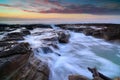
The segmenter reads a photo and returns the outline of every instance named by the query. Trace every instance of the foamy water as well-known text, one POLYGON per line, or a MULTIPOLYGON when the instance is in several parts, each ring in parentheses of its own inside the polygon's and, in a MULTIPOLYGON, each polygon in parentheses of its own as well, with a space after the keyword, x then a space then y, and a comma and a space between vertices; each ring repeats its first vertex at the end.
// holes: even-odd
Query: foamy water
MULTIPOLYGON (((92 74, 87 70, 87 67, 91 67, 92 68, 96 67, 98 70, 100 72, 104 74, 109 77, 113 78, 119 76, 120 76, 120 55, 120 46, 118 45, 113 44, 106 42, 105 41, 101 39, 97 39, 90 36, 86 36, 83 34, 82 33, 70 32, 70 36, 71 35, 69 43, 65 44, 62 44, 58 43, 59 49, 54 49, 53 47, 49 47, 54 51, 53 53, 49 53, 45 54, 40 50, 36 52, 35 50, 34 52, 36 56, 44 61, 48 62, 50 70, 50 76, 49 80, 68 80, 68 75, 73 74, 78 74, 83 75, 89 78, 92 78, 92 74), (57 53, 61 55, 61 56, 56 55, 55 53, 57 53)), ((51 36, 50 32, 45 34, 41 35, 31 35, 24 37, 26 38, 25 42, 26 41, 30 43, 33 50, 38 49, 41 47, 39 46, 43 44, 42 43, 40 39, 44 37, 51 36)), ((34 29, 31 33, 38 32, 42 31, 39 29, 34 29)))

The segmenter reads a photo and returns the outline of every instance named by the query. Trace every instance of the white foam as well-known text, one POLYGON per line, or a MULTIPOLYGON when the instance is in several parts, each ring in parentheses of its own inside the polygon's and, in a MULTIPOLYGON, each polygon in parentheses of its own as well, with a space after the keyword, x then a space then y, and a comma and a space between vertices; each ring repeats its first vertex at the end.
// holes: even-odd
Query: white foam
MULTIPOLYGON (((80 33, 70 32, 71 36, 70 41, 68 44, 58 44, 60 50, 56 50, 54 49, 53 48, 54 52, 58 52, 61 56, 56 55, 55 53, 41 54, 41 51, 35 53, 39 54, 37 56, 44 61, 48 62, 49 64, 50 69, 51 73, 50 74, 50 79, 48 80, 66 80, 68 79, 68 75, 73 74, 78 74, 83 75, 87 77, 92 78, 92 77, 91 73, 87 70, 87 67, 91 67, 91 68, 95 67, 102 73, 103 73, 108 76, 111 77, 119 76, 120 72, 120 67, 116 64, 115 64, 109 60, 106 59, 98 56, 93 52, 92 52, 90 48, 93 48, 90 46, 99 46, 103 47, 107 49, 110 49, 115 46, 114 45, 106 42, 105 41, 101 39, 97 39, 90 36, 85 36, 84 34, 80 33)), ((30 43, 33 49, 34 48, 39 48, 42 43, 40 39, 47 36, 50 36, 50 33, 44 33, 46 34, 36 36, 32 35, 30 36, 26 36, 26 41, 30 43)), ((39 29, 36 29, 31 32, 33 33, 43 31, 39 29)))

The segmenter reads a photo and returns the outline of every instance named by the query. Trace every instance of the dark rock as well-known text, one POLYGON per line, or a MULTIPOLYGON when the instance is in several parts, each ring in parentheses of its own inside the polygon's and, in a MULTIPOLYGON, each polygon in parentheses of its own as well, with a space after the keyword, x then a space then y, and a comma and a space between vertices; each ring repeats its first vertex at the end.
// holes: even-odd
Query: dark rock
POLYGON ((113 80, 120 80, 120 77, 118 77, 113 80))
POLYGON ((88 66, 88 70, 93 74, 93 78, 95 79, 92 80, 112 80, 112 79, 102 74, 103 73, 98 72, 96 68, 89 68, 88 66))
POLYGON ((82 32, 86 35, 93 36, 99 38, 103 38, 109 41, 113 41, 118 40, 116 41, 120 40, 120 24, 96 24, 90 23, 92 24, 62 24, 56 25, 63 29, 68 30, 66 29, 78 32, 82 32))
POLYGON ((92 36, 101 38, 102 36, 102 34, 100 30, 97 30, 93 31, 93 32, 92 36))
POLYGON ((18 44, 18 42, 14 41, 0 41, 0 47, 8 46, 11 45, 18 44))
POLYGON ((9 33, 1 40, 7 41, 20 40, 24 40, 23 35, 22 33, 18 32, 12 32, 14 33, 9 33))
POLYGON ((70 36, 68 32, 60 31, 58 33, 58 39, 60 43, 68 43, 69 42, 69 38, 70 36))
POLYGON ((69 78, 69 80, 90 80, 86 77, 81 75, 70 75, 69 78))
POLYGON ((39 59, 36 57, 32 55, 31 55, 27 64, 18 70, 15 75, 14 75, 9 79, 12 80, 48 80, 49 76, 49 71, 48 64, 44 62, 43 62, 39 59))
POLYGON ((105 80, 99 77, 94 77, 94 79, 92 80, 105 80))
POLYGON ((113 40, 120 39, 120 33, 115 32, 111 31, 109 32, 104 32, 103 34, 103 38, 107 40, 113 40))
POLYGON ((82 32, 86 35, 92 35, 93 33, 93 29, 87 28, 82 32))
POLYGON ((49 41, 57 41, 57 37, 50 37, 46 38, 42 39, 42 40, 49 41))
POLYGON ((44 54, 45 53, 52 53, 53 52, 51 48, 49 47, 41 47, 41 48, 44 54))
POLYGON ((23 54, 29 53, 31 50, 29 47, 29 44, 27 43, 22 43, 18 44, 12 45, 8 48, 7 48, 0 52, 0 58, 8 57, 12 55, 23 54))
MULTIPOLYGON (((28 43, 19 43, 21 44, 17 44, 13 46, 10 46, 12 47, 8 49, 0 52, 0 80, 11 80, 9 78, 14 75, 15 75, 16 71, 20 68, 25 65, 28 60, 29 57, 31 53, 30 47, 29 47, 28 43)), ((17 80, 19 80, 18 78, 17 80)))
POLYGON ((22 31, 21 29, 21 34, 22 32, 23 36, 30 35, 31 34, 29 30, 25 29, 23 29, 22 31))
POLYGON ((44 25, 46 24, 42 25, 44 24, 33 24, 29 25, 23 25, 26 29, 31 30, 35 29, 36 28, 53 28, 49 25, 44 25))

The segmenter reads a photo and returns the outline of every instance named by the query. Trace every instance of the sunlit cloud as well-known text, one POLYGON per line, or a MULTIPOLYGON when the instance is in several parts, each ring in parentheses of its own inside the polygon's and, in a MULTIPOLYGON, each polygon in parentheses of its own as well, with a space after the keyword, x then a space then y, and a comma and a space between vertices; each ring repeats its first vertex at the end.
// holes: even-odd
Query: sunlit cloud
POLYGON ((120 2, 119 2, 116 0, 113 3, 112 0, 106 1, 108 0, 104 0, 105 1, 103 2, 103 0, 100 1, 98 2, 100 3, 93 3, 97 0, 93 0, 92 4, 91 2, 89 2, 89 0, 84 0, 87 1, 88 1, 88 3, 86 1, 86 4, 84 3, 83 3, 84 1, 82 0, 75 0, 76 1, 71 0, 67 1, 69 0, 21 0, 17 1, 13 0, 9 0, 11 1, 11 3, 5 4, 1 3, 3 4, 0 4, 0 6, 8 7, 12 7, 21 9, 21 10, 29 12, 44 13, 76 13, 81 14, 79 13, 95 14, 109 14, 107 15, 111 14, 114 15, 118 14, 116 15, 120 14, 120 2), (101 3, 105 3, 106 4, 103 4, 101 3), (107 1, 109 3, 106 3, 107 1), (80 1, 81 1, 81 3, 79 2, 80 1), (76 2, 78 1, 78 3, 76 2))

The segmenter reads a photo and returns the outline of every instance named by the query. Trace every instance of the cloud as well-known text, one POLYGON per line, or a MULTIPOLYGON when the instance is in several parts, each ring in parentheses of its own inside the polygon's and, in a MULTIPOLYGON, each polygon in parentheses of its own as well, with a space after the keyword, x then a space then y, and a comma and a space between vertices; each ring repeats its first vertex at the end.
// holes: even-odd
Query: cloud
MULTIPOLYGON (((97 1, 95 0, 91 1, 90 3, 90 1, 87 3, 86 1, 86 5, 83 0, 82 0, 81 0, 81 4, 79 0, 78 3, 73 0, 68 0, 70 1, 66 0, 20 0, 18 1, 12 0, 10 1, 14 3, 8 4, 10 3, 6 4, 0 4, 0 6, 9 7, 18 8, 24 11, 29 12, 44 13, 68 13, 70 14, 75 13, 79 14, 83 13, 92 14, 98 14, 103 15, 101 14, 119 15, 120 13, 120 3, 115 0, 114 2, 111 0, 104 0, 106 2, 103 2, 103 0, 99 1, 99 3, 94 3, 97 1), (101 4, 104 3, 106 4, 101 4), (83 1, 83 4, 82 2, 83 1)), ((87 1, 88 1, 88 0, 84 0, 87 1)))

